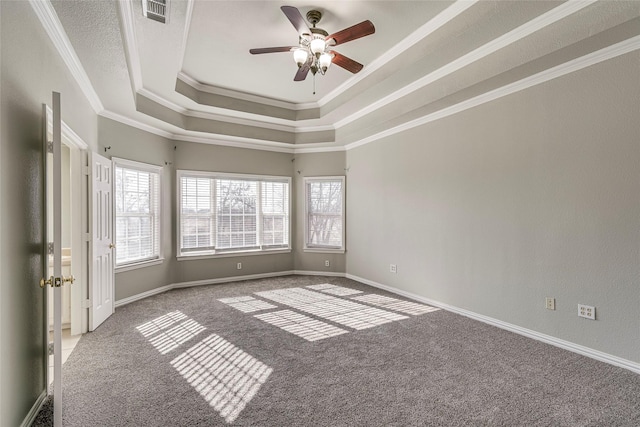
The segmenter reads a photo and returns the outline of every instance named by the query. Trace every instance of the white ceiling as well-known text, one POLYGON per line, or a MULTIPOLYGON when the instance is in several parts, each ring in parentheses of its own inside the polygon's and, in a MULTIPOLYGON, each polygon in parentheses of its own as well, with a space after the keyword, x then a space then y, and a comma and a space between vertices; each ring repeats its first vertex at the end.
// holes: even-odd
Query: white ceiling
POLYGON ((143 17, 141 2, 52 0, 51 21, 59 20, 58 31, 69 40, 66 53, 85 73, 99 101, 99 114, 174 138, 280 150, 315 147, 334 149, 365 139, 382 130, 396 127, 483 93, 488 92, 639 35, 640 2, 636 1, 443 1, 182 1, 170 0, 170 18, 165 25, 143 17), (313 8, 324 13, 318 26, 332 33, 368 19, 375 23, 375 34, 338 46, 335 50, 365 65, 356 76, 335 65, 323 76, 316 76, 316 96, 311 73, 304 82, 293 82, 297 68, 289 53, 250 55, 249 48, 296 45, 297 32, 279 8, 284 5, 296 6, 303 16, 313 8))

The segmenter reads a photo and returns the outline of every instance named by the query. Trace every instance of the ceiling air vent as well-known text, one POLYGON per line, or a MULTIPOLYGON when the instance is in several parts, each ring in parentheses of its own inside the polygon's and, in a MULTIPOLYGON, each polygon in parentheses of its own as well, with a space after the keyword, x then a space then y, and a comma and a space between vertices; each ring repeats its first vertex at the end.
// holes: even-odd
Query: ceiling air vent
POLYGON ((143 15, 150 19, 157 21, 157 22, 166 23, 168 14, 168 0, 142 0, 143 15))

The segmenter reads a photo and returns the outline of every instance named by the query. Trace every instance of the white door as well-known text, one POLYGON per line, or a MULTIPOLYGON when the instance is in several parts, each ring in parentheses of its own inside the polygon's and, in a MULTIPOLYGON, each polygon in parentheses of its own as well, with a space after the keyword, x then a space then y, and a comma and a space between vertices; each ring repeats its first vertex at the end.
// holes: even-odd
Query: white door
MULTIPOLYGON (((41 287, 52 288, 52 292, 47 294, 47 299, 53 293, 53 362, 54 427, 62 427, 62 290, 62 286, 69 286, 65 283, 72 282, 71 278, 62 276, 62 241, 61 236, 62 222, 61 169, 61 126, 60 93, 52 92, 52 139, 50 143, 45 130, 45 140, 47 155, 46 159, 47 177, 46 205, 47 209, 47 231, 48 249, 47 264, 44 277, 40 283, 41 287)), ((45 331, 48 335, 48 326, 45 331)), ((47 378, 48 383, 51 378, 47 378)))
POLYGON ((92 332, 114 312, 114 255, 113 251, 115 247, 114 242, 112 196, 112 179, 113 175, 111 160, 92 152, 90 161, 91 173, 90 181, 91 187, 92 207, 91 211, 92 228, 91 281, 89 298, 91 302, 91 306, 89 314, 89 328, 92 332))

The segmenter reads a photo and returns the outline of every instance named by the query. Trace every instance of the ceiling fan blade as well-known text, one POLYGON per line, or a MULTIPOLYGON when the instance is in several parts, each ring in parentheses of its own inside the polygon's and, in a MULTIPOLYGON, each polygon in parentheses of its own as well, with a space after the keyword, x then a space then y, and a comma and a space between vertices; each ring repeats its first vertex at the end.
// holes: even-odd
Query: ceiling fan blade
POLYGON ((367 20, 360 23, 325 37, 328 42, 331 38, 335 40, 335 45, 338 45, 375 33, 375 28, 372 22, 367 20))
POLYGON ((289 46, 285 46, 283 47, 278 47, 258 48, 250 49, 249 53, 254 54, 276 53, 278 52, 290 52, 293 47, 289 46))
POLYGON ((355 74, 362 70, 363 65, 335 51, 330 52, 333 56, 332 63, 333 63, 355 74))
POLYGON ((310 64, 311 63, 307 62, 299 68, 294 78, 294 81, 301 81, 305 80, 308 73, 310 69, 310 64))
POLYGON ((294 7, 290 6, 282 6, 281 9, 286 16, 296 29, 299 35, 306 34, 310 34, 311 32, 308 27, 304 19, 298 9, 294 7))

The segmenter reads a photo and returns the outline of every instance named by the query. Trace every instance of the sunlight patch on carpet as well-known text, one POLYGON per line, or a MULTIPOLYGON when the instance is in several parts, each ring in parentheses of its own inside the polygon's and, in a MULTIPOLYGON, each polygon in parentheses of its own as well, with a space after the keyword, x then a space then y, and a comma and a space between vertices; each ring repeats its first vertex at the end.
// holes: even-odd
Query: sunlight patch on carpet
POLYGON ((405 301, 385 296, 374 294, 368 294, 370 295, 365 295, 353 297, 351 299, 382 307, 388 309, 412 315, 419 315, 440 310, 439 308, 434 307, 409 301, 405 301))
POLYGON ((273 369, 227 341, 218 335, 212 334, 172 360, 171 364, 206 401, 229 423, 233 422, 255 395, 271 374, 273 369))
POLYGON ((306 313, 358 330, 365 329, 387 323, 408 318, 402 315, 361 304, 302 288, 288 288, 270 291, 256 292, 257 295, 306 313))
POLYGON ((338 286, 332 284, 324 283, 326 284, 322 284, 312 285, 306 286, 306 288, 314 290, 324 290, 328 289, 337 288, 338 286))
POLYGON ((144 337, 148 338, 149 342, 162 354, 166 354, 193 338, 201 332, 205 330, 203 326, 194 320, 189 318, 183 313, 179 311, 174 311, 145 323, 136 328, 144 337))
POLYGON ((276 306, 264 301, 258 300, 250 296, 240 296, 242 297, 223 298, 217 300, 245 313, 250 313, 252 312, 276 308, 278 307, 276 306))
POLYGON ((170 327, 174 325, 178 322, 188 318, 183 312, 177 311, 173 311, 143 324, 137 327, 137 330, 145 337, 150 336, 162 330, 170 327))
POLYGON ((315 341, 347 333, 348 331, 326 323, 289 310, 272 312, 256 315, 254 317, 276 326, 286 331, 296 335, 308 341, 315 341))
POLYGON ((336 287, 331 289, 321 290, 321 292, 338 296, 346 296, 358 294, 362 293, 362 291, 344 287, 336 287))

